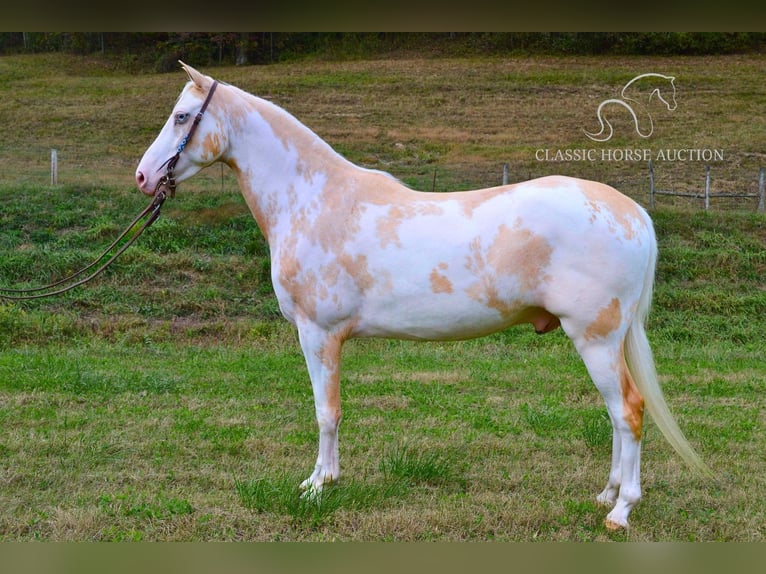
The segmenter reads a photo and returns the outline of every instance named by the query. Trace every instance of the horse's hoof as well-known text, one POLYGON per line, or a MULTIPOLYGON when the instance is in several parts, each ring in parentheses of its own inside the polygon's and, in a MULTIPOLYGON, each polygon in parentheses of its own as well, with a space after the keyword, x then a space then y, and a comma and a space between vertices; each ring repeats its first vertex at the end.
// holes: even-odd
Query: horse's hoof
POLYGON ((319 501, 322 496, 324 488, 324 484, 317 484, 308 479, 299 484, 302 491, 300 495, 301 499, 308 501, 319 501))
POLYGON ((609 530, 613 532, 629 528, 627 522, 624 524, 619 523, 607 517, 605 520, 605 527, 609 530))

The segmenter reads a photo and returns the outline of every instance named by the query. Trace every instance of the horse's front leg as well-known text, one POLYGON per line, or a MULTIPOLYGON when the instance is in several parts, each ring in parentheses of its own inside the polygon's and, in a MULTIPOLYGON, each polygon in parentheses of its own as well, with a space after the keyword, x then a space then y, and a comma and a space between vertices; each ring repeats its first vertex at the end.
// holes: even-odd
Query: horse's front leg
POLYGON ((338 430, 341 418, 340 391, 340 366, 341 348, 345 338, 339 332, 323 330, 312 323, 298 326, 300 343, 307 365, 312 386, 319 432, 319 446, 316 464, 312 474, 299 485, 308 492, 319 492, 325 484, 337 480, 340 474, 339 463, 338 430))

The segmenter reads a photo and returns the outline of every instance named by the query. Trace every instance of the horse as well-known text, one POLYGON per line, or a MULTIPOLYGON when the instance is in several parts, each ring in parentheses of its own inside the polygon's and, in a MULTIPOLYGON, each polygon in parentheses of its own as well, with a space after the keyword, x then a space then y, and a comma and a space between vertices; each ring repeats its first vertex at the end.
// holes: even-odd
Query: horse
POLYGON ((676 97, 675 77, 661 74, 649 73, 636 76, 621 89, 621 98, 612 98, 602 101, 597 108, 597 116, 600 126, 600 132, 594 133, 583 130, 588 138, 594 141, 601 142, 608 141, 613 135, 613 128, 609 120, 603 117, 604 109, 608 107, 621 106, 631 115, 636 132, 641 138, 648 138, 653 134, 654 126, 652 118, 641 100, 645 98, 648 104, 655 97, 665 104, 668 111, 674 111, 677 106, 676 97), (648 96, 645 96, 640 87, 648 77, 652 80, 661 80, 661 85, 668 84, 670 93, 669 100, 663 94, 660 87, 654 87, 649 92, 648 96), (641 115, 646 118, 645 122, 640 122, 636 109, 638 109, 641 115), (648 123, 648 129, 642 130, 641 123, 648 123))
POLYGON ((245 200, 270 248, 272 282, 281 313, 296 329, 313 391, 318 434, 318 454, 313 471, 299 486, 311 497, 340 477, 338 430, 341 421, 340 372, 342 346, 351 338, 376 337, 424 341, 460 340, 483 336, 527 322, 541 335, 561 327, 574 344, 605 404, 613 428, 611 465, 606 486, 596 499, 611 508, 604 521, 610 529, 627 528, 629 511, 641 500, 640 455, 644 406, 669 442, 692 468, 703 471, 707 468, 681 432, 662 395, 644 326, 651 302, 657 254, 655 233, 649 216, 636 202, 603 183, 555 175, 520 183, 470 191, 424 192, 413 190, 386 172, 360 167, 345 159, 310 129, 277 105, 210 77, 180 62, 189 79, 161 131, 142 157, 136 171, 137 187, 146 195, 160 194, 217 161, 233 169, 245 200))

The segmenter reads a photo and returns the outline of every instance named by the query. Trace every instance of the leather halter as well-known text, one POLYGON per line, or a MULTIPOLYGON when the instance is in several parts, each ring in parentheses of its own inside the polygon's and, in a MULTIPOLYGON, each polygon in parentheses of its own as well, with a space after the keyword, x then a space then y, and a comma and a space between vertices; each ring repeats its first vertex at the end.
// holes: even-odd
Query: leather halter
POLYGON ((179 145, 175 154, 160 166, 159 169, 166 168, 166 174, 162 176, 158 182, 154 192, 155 196, 163 186, 168 189, 171 197, 175 197, 176 183, 174 173, 175 166, 180 157, 180 155, 194 134, 209 104, 218 85, 218 81, 214 80, 203 104, 195 118, 189 131, 179 145))

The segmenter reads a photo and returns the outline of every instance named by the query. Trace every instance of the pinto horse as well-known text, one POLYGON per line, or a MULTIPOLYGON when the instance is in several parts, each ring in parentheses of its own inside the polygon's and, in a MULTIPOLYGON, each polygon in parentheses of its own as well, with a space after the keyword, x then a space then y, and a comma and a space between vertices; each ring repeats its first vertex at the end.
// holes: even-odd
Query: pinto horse
POLYGON ((222 84, 180 62, 189 79, 164 127, 142 158, 135 174, 139 189, 148 195, 159 193, 219 160, 235 172, 245 199, 270 248, 273 285, 282 313, 297 329, 313 390, 319 433, 318 457, 313 472, 300 486, 311 495, 339 477, 340 369, 342 345, 352 337, 383 337, 416 340, 458 340, 486 335, 522 323, 531 323, 539 334, 561 327, 572 341, 604 399, 613 428, 613 451, 607 484, 596 500, 612 508, 605 521, 609 528, 627 527, 629 513, 641 497, 639 470, 644 405, 671 444, 694 469, 706 469, 673 420, 660 389, 644 327, 651 300, 657 252, 655 234, 648 214, 632 200, 601 183, 565 177, 546 177, 518 184, 463 192, 433 193, 413 191, 388 174, 353 165, 285 110, 228 84, 222 84))

